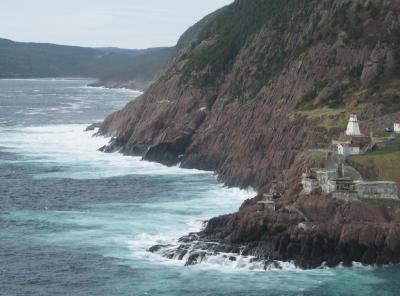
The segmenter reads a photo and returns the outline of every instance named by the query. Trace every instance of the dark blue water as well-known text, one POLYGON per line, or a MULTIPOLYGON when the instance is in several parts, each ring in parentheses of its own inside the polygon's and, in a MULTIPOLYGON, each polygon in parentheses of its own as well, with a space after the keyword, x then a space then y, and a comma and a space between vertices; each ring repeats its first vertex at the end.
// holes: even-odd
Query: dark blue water
POLYGON ((168 260, 146 251, 151 245, 159 243, 176 244, 178 236, 200 229, 203 219, 236 210, 244 200, 254 193, 223 188, 212 173, 167 167, 116 154, 103 154, 96 150, 108 141, 83 131, 87 124, 100 120, 138 95, 139 93, 126 90, 112 90, 84 87, 89 81, 47 80, 0 80, 0 295, 242 295, 397 295, 400 290, 400 269, 396 267, 379 268, 365 267, 325 269, 306 271, 297 270, 288 262, 283 270, 263 271, 246 256, 233 263, 221 257, 209 258, 202 266, 184 267, 180 261, 168 260))

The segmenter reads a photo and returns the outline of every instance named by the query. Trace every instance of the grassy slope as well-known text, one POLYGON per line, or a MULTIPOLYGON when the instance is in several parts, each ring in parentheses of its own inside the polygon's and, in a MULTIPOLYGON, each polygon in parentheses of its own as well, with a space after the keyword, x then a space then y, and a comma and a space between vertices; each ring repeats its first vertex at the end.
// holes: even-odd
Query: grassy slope
POLYGON ((364 155, 352 156, 348 159, 353 162, 362 166, 366 168, 373 169, 377 174, 379 180, 389 180, 397 182, 400 186, 400 167, 399 169, 400 161, 400 150, 395 152, 372 152, 364 155))

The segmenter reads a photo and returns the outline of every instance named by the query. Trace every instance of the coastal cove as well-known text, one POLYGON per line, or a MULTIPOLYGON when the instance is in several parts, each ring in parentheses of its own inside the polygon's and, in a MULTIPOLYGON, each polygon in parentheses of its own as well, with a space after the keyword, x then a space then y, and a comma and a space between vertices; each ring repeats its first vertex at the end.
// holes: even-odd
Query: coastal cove
POLYGON ((143 161, 138 157, 102 153, 96 150, 107 143, 108 138, 92 137, 93 132, 83 132, 88 123, 102 120, 110 111, 119 109, 139 93, 127 90, 95 88, 86 87, 88 80, 0 80, 0 190, 1 194, 0 217, 0 295, 13 295, 24 294, 50 295, 70 293, 74 295, 265 295, 346 295, 374 295, 378 289, 382 295, 391 295, 400 288, 397 279, 400 275, 400 269, 396 266, 377 268, 357 265, 352 268, 321 268, 309 270, 295 269, 291 263, 282 264, 283 269, 264 270, 250 258, 238 256, 237 260, 232 261, 222 256, 211 258, 203 264, 185 267, 183 261, 166 259, 147 250, 155 244, 177 244, 179 237, 201 229, 206 219, 236 211, 245 199, 253 197, 255 193, 224 187, 211 172, 164 166, 160 164, 143 161))

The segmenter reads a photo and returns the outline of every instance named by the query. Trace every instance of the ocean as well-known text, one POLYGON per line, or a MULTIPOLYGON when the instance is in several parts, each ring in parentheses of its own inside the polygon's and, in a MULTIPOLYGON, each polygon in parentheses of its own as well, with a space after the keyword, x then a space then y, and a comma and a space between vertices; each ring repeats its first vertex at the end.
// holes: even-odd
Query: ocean
POLYGON ((35 80, 0 80, 0 295, 8 296, 17 295, 165 295, 171 296, 192 295, 360 295, 400 295, 400 268, 395 266, 381 268, 361 266, 301 270, 288 263, 280 270, 264 271, 245 257, 233 262, 220 257, 210 258, 203 264, 185 267, 182 261, 170 260, 148 252, 148 248, 155 244, 176 244, 180 236, 200 229, 208 218, 237 210, 245 199, 254 196, 254 192, 224 187, 212 172, 165 167, 159 164, 142 161, 137 157, 101 153, 97 149, 106 144, 109 140, 84 131, 89 124, 100 121, 108 114, 120 108, 141 93, 130 90, 86 87, 88 80, 39 79, 35 80))

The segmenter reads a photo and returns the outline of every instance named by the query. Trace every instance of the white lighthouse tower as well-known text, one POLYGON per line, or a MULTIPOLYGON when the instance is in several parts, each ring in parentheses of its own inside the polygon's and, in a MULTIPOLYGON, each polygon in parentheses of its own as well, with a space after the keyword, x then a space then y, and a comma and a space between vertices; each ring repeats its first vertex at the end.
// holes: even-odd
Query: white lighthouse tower
POLYGON ((346 133, 347 136, 361 136, 358 119, 357 120, 357 115, 354 113, 353 112, 350 116, 350 118, 347 126, 346 133))

